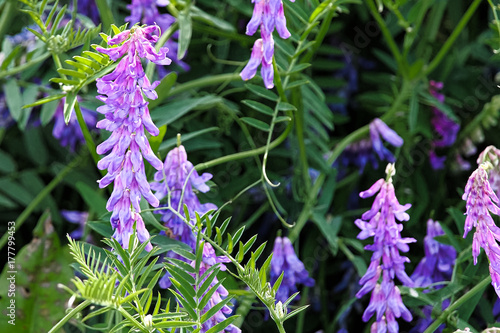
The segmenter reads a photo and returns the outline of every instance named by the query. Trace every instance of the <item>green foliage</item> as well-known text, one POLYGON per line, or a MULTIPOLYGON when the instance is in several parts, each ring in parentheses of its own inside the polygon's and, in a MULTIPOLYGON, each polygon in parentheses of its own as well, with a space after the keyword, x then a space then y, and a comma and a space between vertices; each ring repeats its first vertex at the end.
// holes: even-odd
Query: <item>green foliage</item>
POLYGON ((64 316, 62 309, 66 307, 67 294, 58 286, 69 282, 73 274, 69 265, 71 258, 66 248, 60 245, 60 241, 52 222, 50 214, 44 212, 33 232, 33 240, 17 252, 15 244, 21 240, 14 234, 12 244, 9 243, 4 253, 10 252, 9 257, 15 258, 11 266, 7 264, 0 275, 0 304, 2 308, 2 314, 5 320, 0 321, 0 330, 4 332, 11 332, 13 327, 24 332, 37 333, 46 332, 64 316), (15 300, 15 318, 8 318, 8 308, 11 304, 11 300, 15 300), (14 319, 15 327, 7 321, 14 319))

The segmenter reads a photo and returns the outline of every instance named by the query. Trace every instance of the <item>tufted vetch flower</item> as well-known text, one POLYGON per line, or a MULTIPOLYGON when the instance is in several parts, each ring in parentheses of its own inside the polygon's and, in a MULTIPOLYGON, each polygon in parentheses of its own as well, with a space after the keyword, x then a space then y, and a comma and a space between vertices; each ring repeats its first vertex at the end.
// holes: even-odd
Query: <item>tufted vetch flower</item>
POLYGON ((290 240, 286 237, 277 237, 274 244, 273 252, 273 256, 271 260, 271 270, 270 275, 272 284, 274 284, 283 272, 283 277, 282 282, 277 292, 276 299, 283 303, 293 294, 297 292, 297 284, 303 284, 309 287, 313 286, 315 282, 309 275, 303 264, 297 256, 290 240))
POLYGON ((372 326, 372 332, 397 332, 399 327, 395 318, 401 317, 407 321, 412 321, 412 315, 403 303, 401 298, 399 289, 393 281, 396 276, 405 286, 413 286, 413 282, 405 271, 404 264, 410 260, 406 257, 401 256, 399 252, 409 252, 408 244, 417 241, 412 238, 402 238, 400 233, 404 227, 395 221, 408 221, 410 217, 406 212, 411 206, 410 204, 401 205, 395 195, 392 177, 395 173, 394 165, 389 163, 386 169, 387 179, 380 179, 367 190, 360 193, 360 198, 367 198, 373 196, 378 192, 370 210, 364 213, 361 219, 357 219, 355 223, 361 230, 357 237, 362 240, 374 236, 374 243, 364 247, 373 252, 370 264, 365 274, 359 282, 362 287, 355 296, 359 298, 372 291, 370 302, 363 315, 362 319, 366 322, 376 313, 376 320, 372 326))
MULTIPOLYGON (((146 59, 157 64, 170 64, 171 60, 166 57, 167 49, 161 48, 158 53, 153 45, 158 39, 159 28, 155 25, 144 27, 135 27, 124 31, 107 40, 109 48, 96 47, 97 51, 106 54, 114 61, 120 60, 114 71, 97 80, 98 99, 106 104, 96 109, 106 117, 97 123, 97 128, 105 129, 112 132, 109 138, 97 147, 97 154, 109 154, 98 162, 98 168, 102 170, 107 169, 107 174, 98 182, 101 188, 105 187, 114 181, 114 188, 106 207, 112 213, 110 222, 115 231, 113 236, 127 249, 128 241, 135 225, 138 237, 141 242, 149 240, 149 234, 140 215, 140 201, 143 196, 153 207, 157 207, 159 203, 158 199, 153 195, 145 173, 144 158, 159 171, 162 167, 162 163, 152 151, 146 136, 146 131, 153 135, 158 135, 159 131, 152 121, 149 113, 148 104, 143 95, 153 100, 158 97, 154 89, 160 82, 150 83, 143 70, 141 59, 146 59)), ((153 247, 149 243, 145 249, 149 250, 153 247)))
POLYGON ((466 218, 464 228, 464 239, 470 231, 475 227, 472 246, 472 254, 475 265, 482 247, 489 261, 489 268, 493 287, 500 298, 500 248, 497 241, 500 240, 500 229, 495 223, 491 215, 492 214, 500 216, 499 199, 491 187, 489 179, 489 173, 494 167, 495 160, 491 160, 488 156, 491 151, 496 148, 490 146, 481 154, 478 160, 479 165, 469 178, 463 194, 462 199, 466 201, 466 218))

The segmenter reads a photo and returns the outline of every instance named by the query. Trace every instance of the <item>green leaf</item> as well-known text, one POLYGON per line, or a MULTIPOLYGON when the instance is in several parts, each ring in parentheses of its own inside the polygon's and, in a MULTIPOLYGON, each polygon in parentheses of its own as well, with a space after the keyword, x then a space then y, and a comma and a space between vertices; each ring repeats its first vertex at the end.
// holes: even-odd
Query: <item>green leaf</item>
POLYGON ((83 182, 76 182, 75 186, 77 190, 85 202, 91 210, 95 212, 99 215, 103 215, 107 212, 106 205, 107 200, 102 196, 102 192, 98 190, 98 185, 94 188, 83 182))
POLYGON ((268 106, 258 102, 250 100, 243 100, 242 103, 257 111, 262 113, 268 115, 272 116, 274 114, 274 110, 268 106))
POLYGON ((151 112, 151 116, 156 125, 159 126, 167 125, 172 123, 190 111, 194 109, 204 109, 212 107, 221 102, 222 100, 221 98, 214 95, 208 95, 203 97, 198 98, 194 98, 179 100, 157 107, 151 112))
MULTIPOLYGON (((169 93, 171 89, 175 83, 177 79, 177 73, 173 72, 171 72, 162 79, 160 83, 155 89, 155 92, 156 90, 158 96, 168 96, 169 93)), ((151 100, 149 103, 149 109, 151 110, 155 108, 160 102, 163 99, 161 98, 155 100, 151 100)))
POLYGON ((293 105, 285 102, 281 102, 281 100, 278 104, 278 109, 281 111, 297 111, 297 108, 293 105))
POLYGON ((246 117, 242 117, 241 120, 247 124, 260 130, 267 132, 270 130, 270 126, 266 123, 260 120, 254 118, 246 117))
POLYGON ((2 63, 0 67, 0 70, 6 70, 8 66, 15 58, 18 55, 22 48, 21 45, 18 45, 6 56, 2 63))
POLYGON ((300 64, 296 65, 289 70, 289 71, 285 73, 285 75, 289 75, 294 73, 302 71, 307 68, 311 66, 311 64, 307 63, 302 63, 304 64, 300 64))
POLYGON ((110 222, 94 221, 88 221, 87 224, 90 228, 106 238, 110 238, 113 234, 114 233, 112 228, 110 222))
POLYGON ((413 90, 410 100, 408 121, 409 127, 411 133, 414 133, 417 127, 419 108, 418 95, 416 90, 413 90))
POLYGON ((231 217, 228 217, 222 224, 220 228, 220 232, 223 234, 224 234, 231 220, 231 217))
POLYGON ((16 163, 12 157, 4 151, 0 150, 0 172, 2 172, 8 174, 16 171, 16 163))
POLYGON ((192 13, 191 14, 192 18, 195 19, 205 22, 219 29, 229 32, 235 32, 235 30, 234 26, 230 23, 207 13, 197 7, 193 6, 191 9, 192 13))
POLYGON ((215 333, 222 332, 224 329, 225 328, 234 322, 234 320, 238 318, 240 316, 232 316, 228 318, 209 329, 206 333, 215 333))
MULTIPOLYGON (((217 127, 210 127, 198 131, 187 133, 189 134, 184 134, 181 136, 182 140, 183 144, 184 143, 192 139, 202 135, 208 133, 219 130, 219 128, 217 127)), ((159 151, 161 152, 176 146, 177 142, 177 138, 175 136, 174 138, 168 139, 162 142, 160 146, 159 151)))
POLYGON ((71 118, 72 113, 74 110, 74 106, 76 102, 77 96, 76 92, 72 91, 71 91, 67 93, 67 94, 64 105, 64 118, 66 125, 68 124, 71 118))
POLYGON ((192 24, 190 15, 188 6, 186 9, 179 13, 177 20, 179 24, 179 32, 178 47, 177 58, 180 59, 184 58, 191 40, 192 30, 192 24))
POLYGON ((3 85, 7 106, 11 115, 14 120, 18 121, 21 117, 22 101, 22 97, 21 92, 16 80, 10 79, 3 85))
POLYGON ((263 87, 251 84, 245 84, 245 87, 252 92, 257 95, 264 98, 268 99, 272 101, 276 101, 278 100, 278 96, 273 92, 263 87))

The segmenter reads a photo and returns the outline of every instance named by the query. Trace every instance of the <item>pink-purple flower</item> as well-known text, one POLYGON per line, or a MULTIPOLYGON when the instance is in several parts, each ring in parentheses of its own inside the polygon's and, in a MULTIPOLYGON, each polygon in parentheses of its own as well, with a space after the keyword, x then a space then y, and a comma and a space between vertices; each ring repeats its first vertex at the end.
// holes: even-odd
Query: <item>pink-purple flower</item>
MULTIPOLYGON (((112 226, 115 230, 114 236, 126 249, 135 224, 138 238, 142 242, 148 241, 149 233, 146 229, 140 213, 140 201, 143 196, 153 207, 157 207, 159 203, 158 199, 152 193, 146 177, 143 158, 159 171, 162 167, 162 163, 152 151, 146 136, 146 131, 153 135, 158 135, 159 131, 152 121, 144 95, 150 99, 156 99, 157 95, 154 89, 160 82, 150 83, 143 70, 141 59, 147 59, 157 64, 167 65, 171 62, 166 56, 167 49, 162 48, 157 53, 153 45, 158 39, 159 28, 155 25, 144 27, 134 27, 129 30, 124 31, 107 40, 109 48, 96 47, 96 50, 109 56, 114 62, 122 58, 113 72, 102 77, 97 80, 98 98, 106 104, 96 110, 105 115, 104 119, 98 122, 96 126, 112 132, 111 136, 97 147, 97 154, 109 154, 98 162, 98 168, 102 170, 107 169, 107 174, 98 182, 101 188, 105 187, 114 181, 114 189, 107 203, 106 209, 112 212, 111 221, 112 226)), ((149 250, 153 247, 149 243, 146 249, 149 250)))
POLYGON ((478 167, 469 178, 463 194, 462 199, 466 201, 466 219, 464 229, 464 238, 475 226, 472 248, 472 253, 475 265, 482 247, 489 261, 489 268, 493 287, 500 298, 500 248, 497 241, 500 240, 500 228, 496 226, 491 214, 500 216, 499 199, 491 187, 489 180, 489 173, 493 168, 498 167, 498 156, 493 159, 489 156, 492 152, 495 156, 498 150, 490 145, 478 158, 478 167))
MULTIPOLYGON (((169 0, 132 0, 131 4, 127 5, 127 7, 130 11, 130 16, 125 18, 126 21, 132 24, 140 23, 148 25, 158 25, 161 31, 164 32, 174 24, 176 20, 175 17, 167 13, 160 13, 158 7, 164 7, 169 4, 169 0)), ((179 34, 178 30, 164 43, 168 50, 167 55, 169 57, 184 70, 188 71, 190 67, 188 64, 177 58, 178 42, 173 39, 178 39, 179 34)), ((165 69, 160 65, 158 69, 161 78, 166 73, 165 69)))
POLYGON ((286 237, 277 237, 274 244, 273 255, 271 262, 271 270, 270 275, 272 284, 274 284, 283 272, 283 277, 282 282, 277 292, 276 299, 283 303, 293 294, 297 292, 297 284, 302 284, 309 287, 313 286, 315 282, 314 279, 310 278, 308 272, 305 268, 304 265, 297 256, 290 240, 286 237))
POLYGON ((402 317, 406 321, 412 321, 412 315, 403 303, 401 298, 399 289, 394 282, 395 275, 404 285, 413 286, 413 282, 405 271, 404 264, 410 260, 406 257, 401 256, 399 252, 409 252, 408 244, 417 241, 413 238, 401 238, 402 225, 395 221, 408 221, 410 217, 406 212, 411 206, 410 204, 401 205, 395 195, 395 191, 392 181, 392 177, 395 173, 394 164, 389 164, 386 169, 387 179, 380 179, 367 190, 360 193, 360 198, 367 198, 377 194, 370 210, 364 213, 361 219, 357 219, 355 223, 361 230, 357 237, 362 240, 374 236, 374 243, 364 248, 373 252, 371 262, 365 274, 361 279, 359 283, 363 285, 356 295, 359 298, 372 291, 370 302, 363 315, 362 319, 366 322, 376 313, 376 320, 372 326, 372 332, 398 332, 398 325, 396 318, 402 317), (382 282, 378 282, 382 276, 382 282))
POLYGON ((286 39, 290 37, 290 33, 287 29, 282 0, 251 0, 255 4, 252 17, 247 25, 246 34, 250 36, 255 34, 260 26, 261 38, 256 40, 253 47, 250 60, 240 74, 243 80, 249 80, 255 76, 258 66, 262 64, 261 73, 266 88, 270 89, 274 87, 273 81, 274 77, 272 62, 274 51, 274 40, 272 34, 275 28, 281 38, 286 39))

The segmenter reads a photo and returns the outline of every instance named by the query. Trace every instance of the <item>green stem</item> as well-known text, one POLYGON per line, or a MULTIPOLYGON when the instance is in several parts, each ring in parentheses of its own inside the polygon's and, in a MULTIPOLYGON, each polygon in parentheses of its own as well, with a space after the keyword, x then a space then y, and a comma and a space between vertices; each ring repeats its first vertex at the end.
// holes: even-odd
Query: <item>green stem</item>
POLYGON ((425 70, 423 75, 427 75, 433 71, 439 64, 448 53, 449 50, 462 31, 463 30, 481 2, 481 0, 474 0, 471 4, 466 12, 457 25, 452 33, 443 45, 435 57, 425 70))
MULTIPOLYGON (((492 10, 496 26, 497 30, 500 36, 500 22, 497 13, 497 7, 493 4, 492 0, 488 0, 488 2, 492 10)), ((496 48, 494 51, 494 53, 498 53, 500 50, 500 48, 496 48)), ((1 36, 0 34, 0 38, 1 40, 1 36)))
POLYGON ((113 15, 112 11, 108 5, 107 0, 96 0, 96 3, 97 7, 103 26, 103 31, 107 33, 111 26, 115 21, 113 15))
POLYGON ((403 77, 407 77, 407 70, 404 64, 402 56, 394 39, 393 38, 391 33, 386 25, 384 20, 378 11, 376 6, 373 0, 366 0, 371 13, 377 22, 386 41, 390 50, 398 64, 399 69, 403 77))
POLYGON ((85 300, 63 317, 48 333, 55 333, 60 329, 64 326, 63 325, 78 313, 91 304, 91 301, 87 300, 85 300))
POLYGON ((52 54, 48 52, 47 52, 36 58, 19 66, 9 69, 10 70, 0 72, 0 79, 9 76, 19 73, 26 70, 32 66, 44 61, 52 54))
POLYGON ((274 148, 283 142, 286 138, 290 132, 292 128, 292 122, 289 122, 288 126, 282 134, 277 138, 268 145, 270 146, 265 146, 247 151, 228 155, 218 158, 212 160, 207 162, 196 165, 196 170, 199 171, 224 163, 235 160, 243 159, 246 158, 262 154, 266 152, 266 150, 270 150, 274 148))
POLYGON ((468 292, 458 299, 445 310, 441 314, 423 333, 431 333, 435 331, 442 323, 446 322, 448 316, 454 311, 461 306, 471 298, 479 292, 483 291, 483 289, 487 287, 487 285, 491 283, 491 276, 489 275, 477 284, 470 290, 468 292))
POLYGON ((2 14, 0 17, 0 41, 2 41, 4 36, 5 36, 6 32, 10 27, 10 23, 12 19, 14 16, 15 8, 16 10, 15 0, 7 0, 4 4, 2 10, 2 14))
MULTIPOLYGON (((77 100, 74 107, 75 111, 75 112, 79 125, 81 129, 89 151, 96 165, 99 161, 99 157, 96 151, 96 146, 91 135, 86 123, 83 117, 78 101, 77 100)), ((101 174, 105 175, 105 171, 100 169, 101 173, 101 174)))
POLYGON ((329 9, 328 13, 326 17, 323 21, 320 28, 318 33, 315 39, 315 43, 311 47, 310 49, 300 62, 302 63, 306 63, 310 62, 312 58, 321 45, 328 32, 329 29, 336 10, 337 6, 332 7, 325 7, 329 9))
POLYGON ((155 100, 151 101, 149 105, 150 109, 152 109, 160 104, 164 100, 169 97, 173 95, 179 94, 190 90, 218 84, 228 81, 232 81, 241 80, 239 73, 227 73, 225 74, 208 76, 177 85, 177 86, 171 89, 168 95, 161 95, 155 100))
MULTIPOLYGON (((81 162, 81 158, 76 158, 60 172, 57 175, 30 203, 19 216, 15 221, 16 229, 18 230, 30 215, 33 211, 45 198, 66 176, 69 172, 81 162)), ((5 232, 0 241, 0 250, 6 243, 9 235, 5 232)))

